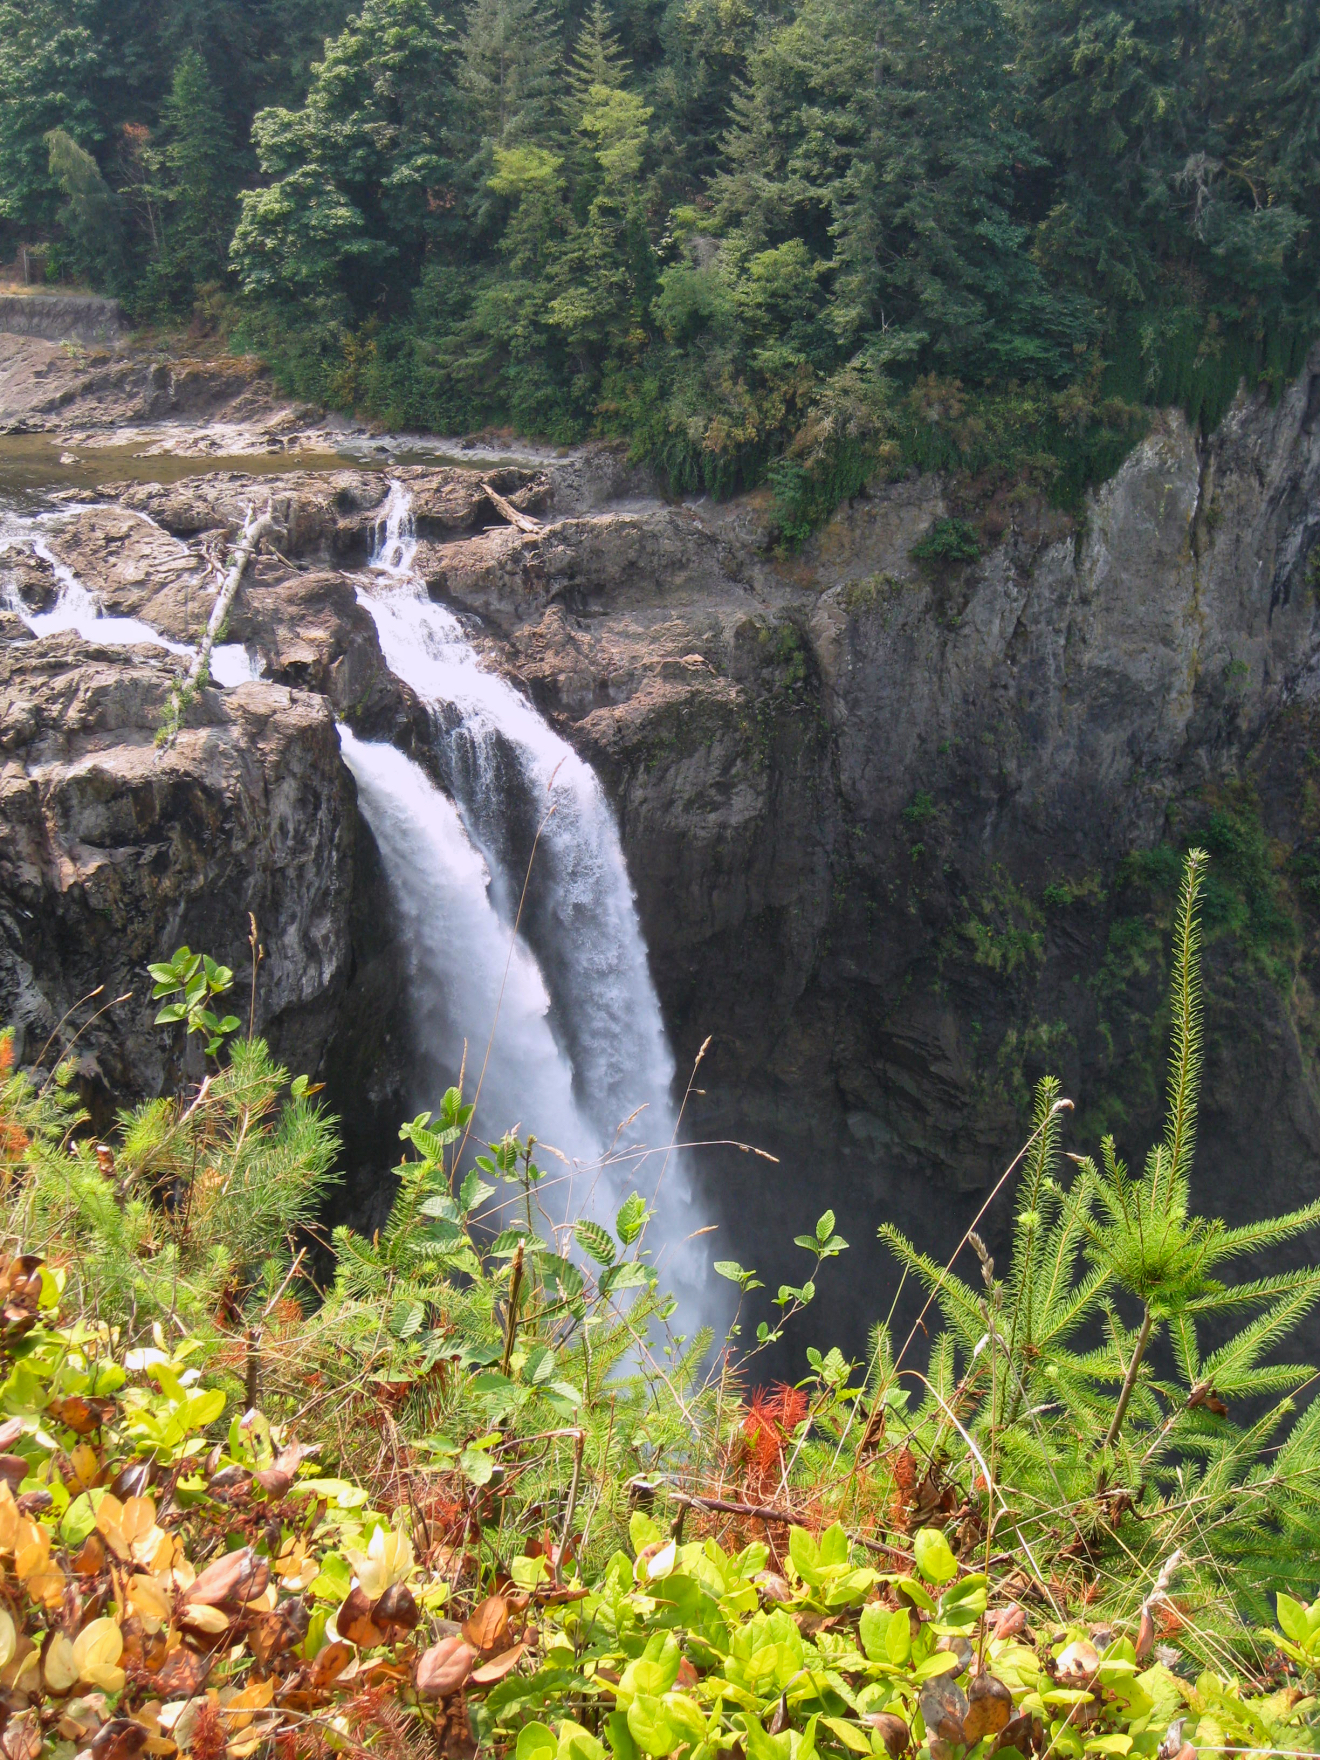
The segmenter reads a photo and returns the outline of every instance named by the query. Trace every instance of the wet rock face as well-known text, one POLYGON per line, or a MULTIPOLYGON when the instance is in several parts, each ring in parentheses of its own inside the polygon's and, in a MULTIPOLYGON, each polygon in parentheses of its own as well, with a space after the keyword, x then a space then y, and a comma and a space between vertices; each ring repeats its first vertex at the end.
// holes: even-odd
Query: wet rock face
POLYGON ((245 971, 244 912, 255 913, 266 949, 256 1024, 295 1067, 315 1066, 349 974, 355 794, 340 760, 332 716, 321 696, 264 683, 200 694, 177 738, 165 749, 153 743, 172 675, 157 651, 103 648, 65 634, 0 646, 0 993, 31 1057, 79 999, 103 984, 105 998, 134 993, 85 1032, 76 1049, 92 1097, 118 1101, 161 1092, 178 1072, 175 1038, 154 1027, 142 977, 143 965, 186 941, 245 971))

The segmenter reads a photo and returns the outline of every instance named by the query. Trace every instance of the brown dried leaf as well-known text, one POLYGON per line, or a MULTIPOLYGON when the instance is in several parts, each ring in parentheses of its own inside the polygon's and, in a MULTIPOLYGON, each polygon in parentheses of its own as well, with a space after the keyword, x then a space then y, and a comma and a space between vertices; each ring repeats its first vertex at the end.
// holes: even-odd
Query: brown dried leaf
POLYGON ((904 1720, 890 1712, 866 1714, 861 1720, 878 1734, 892 1760, 896 1760, 910 1745, 910 1731, 904 1720))
POLYGON ((305 1638, 310 1625, 310 1611, 301 1598, 287 1599, 273 1610, 260 1616, 250 1633, 247 1640, 253 1654, 262 1667, 266 1667, 275 1658, 286 1653, 305 1638))
POLYGON ((293 1474, 274 1466, 257 1472, 253 1476, 253 1482, 271 1498, 277 1500, 283 1498, 288 1491, 293 1481, 293 1474))
POLYGON ((114 1400, 89 1398, 79 1395, 73 1395, 52 1400, 48 1409, 57 1421, 81 1436, 88 1435, 113 1419, 116 1409, 114 1400))
POLYGON ((1031 1752, 1033 1721, 1031 1715, 1024 1713, 1015 1717, 1008 1723, 1000 1734, 995 1752, 1001 1752, 1007 1749, 1013 1749, 1025 1756, 1031 1752))
POLYGON ((446 1638, 428 1650, 419 1658, 416 1673, 417 1691, 424 1697, 442 1699, 457 1691, 467 1679, 478 1652, 462 1636, 446 1638))
POLYGON ((111 1494, 122 1500, 131 1500, 144 1497, 152 1481, 153 1471, 152 1462, 135 1461, 127 1464, 117 1474, 110 1487, 111 1494))
POLYGON ((1013 1703, 1011 1693, 1007 1685, 992 1675, 982 1672, 972 1681, 968 1693, 969 1708, 962 1722, 967 1743, 974 1743, 989 1735, 999 1734, 1013 1718, 1013 1703))
POLYGON ((354 1587, 340 1608, 335 1621, 338 1634, 360 1648, 371 1648, 386 1643, 388 1635, 373 1619, 371 1604, 359 1584, 354 1587))
POLYGON ((526 1643, 518 1643, 503 1652, 474 1670, 470 1677, 471 1684, 481 1686, 492 1685, 502 1679, 514 1669, 527 1648, 526 1643))
POLYGON ((31 1469, 31 1463, 23 1456, 12 1454, 0 1454, 0 1477, 7 1481, 13 1492, 17 1493, 19 1487, 31 1469))
POLYGON ((118 1717, 103 1725, 91 1744, 92 1760, 136 1760, 146 1747, 151 1733, 140 1723, 129 1718, 118 1717))
POLYGON ((963 1743, 966 1739, 962 1723, 968 1712, 968 1700, 953 1678, 946 1674, 927 1681, 921 1688, 918 1703, 929 1733, 953 1744, 963 1743))
POLYGON ((227 1554, 206 1568, 185 1592, 184 1601, 191 1605, 208 1605, 236 1612, 264 1592, 269 1581, 270 1565, 266 1558, 257 1556, 249 1546, 227 1554))
POLYGON ((405 1583, 396 1583, 384 1592, 373 1605, 371 1615, 373 1621, 393 1637, 415 1629, 420 1619, 420 1610, 412 1593, 405 1583))
POLYGON ((73 1561, 72 1567, 75 1573, 81 1576, 93 1576, 98 1574, 104 1569, 107 1556, 106 1548, 103 1537, 94 1529, 87 1537, 73 1561))
POLYGON ((302 1463, 319 1452, 319 1444, 303 1444, 291 1443, 281 1450, 273 1463, 276 1470, 293 1477, 302 1463))
POLYGON ((240 1487, 245 1487, 251 1483, 252 1475, 248 1469, 238 1464, 232 1464, 209 1477, 207 1489, 213 1494, 227 1494, 236 1492, 240 1487))
POLYGON ((1099 1655, 1094 1646, 1087 1639, 1079 1639, 1068 1645, 1057 1658, 1055 1666, 1056 1678, 1063 1686, 1074 1689, 1090 1684, 1100 1665, 1099 1655))
POLYGON ((211 1666, 211 1657, 199 1655, 189 1650, 180 1648, 171 1653, 152 1681, 152 1690, 167 1700, 188 1699, 197 1695, 205 1685, 211 1666))
POLYGON ((319 1652, 312 1665, 310 1673, 310 1682, 313 1689, 323 1689, 335 1681, 354 1658, 353 1646, 341 1638, 328 1644, 319 1652))
POLYGON ((498 1650, 508 1630, 510 1609, 503 1595, 492 1595, 483 1600, 463 1624, 462 1635, 476 1650, 488 1655, 498 1650))

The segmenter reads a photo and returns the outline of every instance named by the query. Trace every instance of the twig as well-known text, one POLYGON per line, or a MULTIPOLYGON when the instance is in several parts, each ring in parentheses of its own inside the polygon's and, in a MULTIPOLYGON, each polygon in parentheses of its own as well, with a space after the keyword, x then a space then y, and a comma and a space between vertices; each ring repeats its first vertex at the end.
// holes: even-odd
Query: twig
POLYGON ((206 630, 185 675, 184 689, 194 686, 208 663, 215 640, 227 617, 247 566, 261 540, 277 530, 269 501, 266 512, 254 520, 250 507, 229 573, 224 578, 209 618, 206 630))
POLYGON ((495 507, 516 529, 529 534, 543 530, 542 522, 518 509, 510 502, 493 489, 489 483, 483 480, 480 485, 495 507))
POLYGON ((517 1331, 518 1302, 523 1278, 524 1250, 521 1243, 515 1249, 511 1269, 504 1347, 500 1373, 508 1377, 517 1331))
POLYGON ((586 1433, 584 1429, 579 1428, 576 1433, 573 1472, 559 1546, 554 1562, 553 1578, 557 1585, 561 1580, 562 1563, 569 1540, 573 1515, 577 1497, 586 1433))
MULTIPOLYGON (((680 1492, 670 1492, 671 1500, 678 1505, 794 1526, 803 1526, 804 1518, 795 1512, 769 1505, 756 1505, 680 1492)), ((848 1532, 847 1539, 878 1554, 886 1554, 909 1565, 914 1562, 912 1554, 861 1534, 848 1532)))

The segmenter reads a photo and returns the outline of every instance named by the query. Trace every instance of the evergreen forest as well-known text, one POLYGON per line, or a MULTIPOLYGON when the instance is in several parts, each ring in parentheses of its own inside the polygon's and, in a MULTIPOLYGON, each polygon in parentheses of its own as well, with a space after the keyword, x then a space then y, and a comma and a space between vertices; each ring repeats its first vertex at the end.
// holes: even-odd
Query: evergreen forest
POLYGON ((1296 370, 1320 319, 1320 17, 1306 0, 777 0, 369 0, 352 14, 337 0, 4 0, 0 7, 0 254, 44 244, 45 273, 119 296, 135 322, 215 333, 269 358, 290 390, 403 427, 455 433, 502 427, 563 444, 595 434, 622 436, 678 490, 726 493, 770 478, 791 539, 874 473, 939 468, 1026 483, 1066 505, 1114 468, 1144 427, 1143 409, 1172 402, 1212 426, 1243 380, 1279 388, 1296 370))

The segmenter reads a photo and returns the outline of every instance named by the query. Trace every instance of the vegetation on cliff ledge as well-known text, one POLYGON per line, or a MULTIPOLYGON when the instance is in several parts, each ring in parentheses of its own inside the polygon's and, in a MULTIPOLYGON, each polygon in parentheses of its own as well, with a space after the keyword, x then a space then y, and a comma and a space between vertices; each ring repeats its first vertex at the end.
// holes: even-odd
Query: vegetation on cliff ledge
MULTIPOLYGON (((1015 1203, 1012 1255, 1001 1272, 971 1229, 942 1267, 886 1227, 881 1234, 947 1326, 919 1356, 879 1318, 865 1363, 811 1346, 797 1386, 756 1387, 757 1351, 809 1311, 817 1280, 850 1248, 830 1212, 802 1239, 804 1282, 780 1289, 753 1337, 684 1336, 648 1246, 649 1206, 634 1192, 610 1220, 552 1221, 554 1180, 516 1137, 467 1156, 472 1110, 456 1089, 400 1131, 408 1150, 389 1224, 371 1239, 316 1226, 335 1153, 334 1129, 303 1077, 292 1082, 220 1006, 234 975, 187 950, 153 969, 163 1027, 204 1040, 210 1071, 191 1091, 123 1114, 110 1141, 96 1142, 71 1093, 72 1065, 16 1071, 4 1045, 0 1116, 6 1237, 0 1371, 0 1747, 8 1758, 168 1756, 512 1754, 558 1760, 742 1754, 756 1760, 1137 1756, 1167 1760, 1228 1748, 1311 1753, 1319 1735, 1320 1414, 1312 1367, 1281 1361, 1289 1335, 1320 1297, 1320 1269, 1272 1270, 1274 1250, 1320 1221, 1320 1204, 1237 1229, 1189 1211, 1200 1070, 1198 907, 1207 857, 1190 854, 1172 940, 1172 1044, 1164 1135, 1133 1174, 1107 1138, 1097 1159, 1061 1154, 1069 1102, 1043 1081, 1030 1137, 985 1201, 1015 1203)), ((714 1268, 753 1300, 756 1273, 724 1260, 714 1268)))

